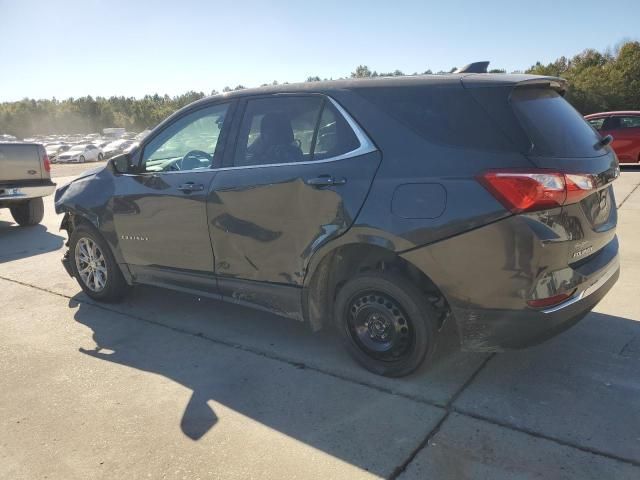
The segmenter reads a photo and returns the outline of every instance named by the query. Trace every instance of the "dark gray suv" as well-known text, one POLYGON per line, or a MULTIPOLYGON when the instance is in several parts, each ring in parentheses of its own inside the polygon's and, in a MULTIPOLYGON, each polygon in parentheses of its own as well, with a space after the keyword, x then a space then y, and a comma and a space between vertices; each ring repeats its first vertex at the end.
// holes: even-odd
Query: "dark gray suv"
POLYGON ((617 157, 603 138, 563 99, 566 83, 558 78, 524 75, 458 74, 309 83, 240 91, 199 100, 165 119, 132 153, 112 159, 107 166, 87 173, 56 191, 56 211, 65 215, 61 226, 70 234, 64 265, 89 297, 114 302, 134 284, 149 284, 248 305, 309 323, 313 331, 333 325, 356 360, 373 372, 391 376, 407 375, 429 357, 444 322, 455 321, 463 348, 486 351, 529 346, 571 326, 589 312, 615 283, 619 274, 616 207, 611 183, 619 174, 617 157))

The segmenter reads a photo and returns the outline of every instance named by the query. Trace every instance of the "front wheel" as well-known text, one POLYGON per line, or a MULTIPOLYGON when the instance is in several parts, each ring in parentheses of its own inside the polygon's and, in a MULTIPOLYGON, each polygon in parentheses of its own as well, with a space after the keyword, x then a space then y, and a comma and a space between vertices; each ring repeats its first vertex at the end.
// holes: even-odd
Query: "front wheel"
POLYGON ((85 163, 85 158, 84 156, 80 156, 79 159, 79 163, 85 163))
POLYGON ((337 326, 346 348, 355 360, 365 368, 377 374, 392 377, 398 377, 407 375, 417 369, 433 353, 437 328, 437 315, 420 290, 411 282, 403 276, 388 272, 372 272, 358 275, 349 280, 338 292, 335 305, 335 314, 337 326))
POLYGON ((69 245, 69 252, 71 268, 76 279, 84 292, 90 297, 99 301, 112 302, 121 299, 126 291, 127 285, 107 243, 96 230, 86 225, 79 225, 70 236, 69 245))
POLYGON ((102 153, 99 153, 98 156, 98 161, 102 161, 103 159, 104 158, 102 153))

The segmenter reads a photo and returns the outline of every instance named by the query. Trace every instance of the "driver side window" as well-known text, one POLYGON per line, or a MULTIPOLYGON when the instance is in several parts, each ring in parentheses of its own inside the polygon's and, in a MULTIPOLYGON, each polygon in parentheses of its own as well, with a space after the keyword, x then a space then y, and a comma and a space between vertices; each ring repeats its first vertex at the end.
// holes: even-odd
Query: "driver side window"
POLYGON ((206 169, 211 168, 217 144, 228 108, 228 103, 209 107, 198 110, 181 118, 170 125, 146 145, 142 157, 142 165, 145 172, 162 172, 206 169))

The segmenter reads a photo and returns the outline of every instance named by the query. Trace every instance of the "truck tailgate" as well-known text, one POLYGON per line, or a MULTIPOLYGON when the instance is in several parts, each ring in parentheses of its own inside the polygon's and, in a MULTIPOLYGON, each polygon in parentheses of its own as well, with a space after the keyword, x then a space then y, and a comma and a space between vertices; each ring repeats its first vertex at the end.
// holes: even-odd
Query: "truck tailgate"
POLYGON ((8 181, 13 181, 38 180, 42 179, 42 161, 40 157, 39 145, 14 143, 16 144, 0 144, 0 183, 5 183, 8 181))

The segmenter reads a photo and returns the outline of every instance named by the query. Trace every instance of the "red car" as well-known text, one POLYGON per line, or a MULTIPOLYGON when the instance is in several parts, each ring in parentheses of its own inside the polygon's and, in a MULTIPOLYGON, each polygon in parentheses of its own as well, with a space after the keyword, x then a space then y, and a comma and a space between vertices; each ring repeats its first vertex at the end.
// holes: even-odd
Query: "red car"
POLYGON ((617 155, 620 162, 631 163, 640 163, 640 111, 615 111, 592 114, 585 116, 585 119, 604 136, 611 134, 613 138, 612 146, 617 155))

